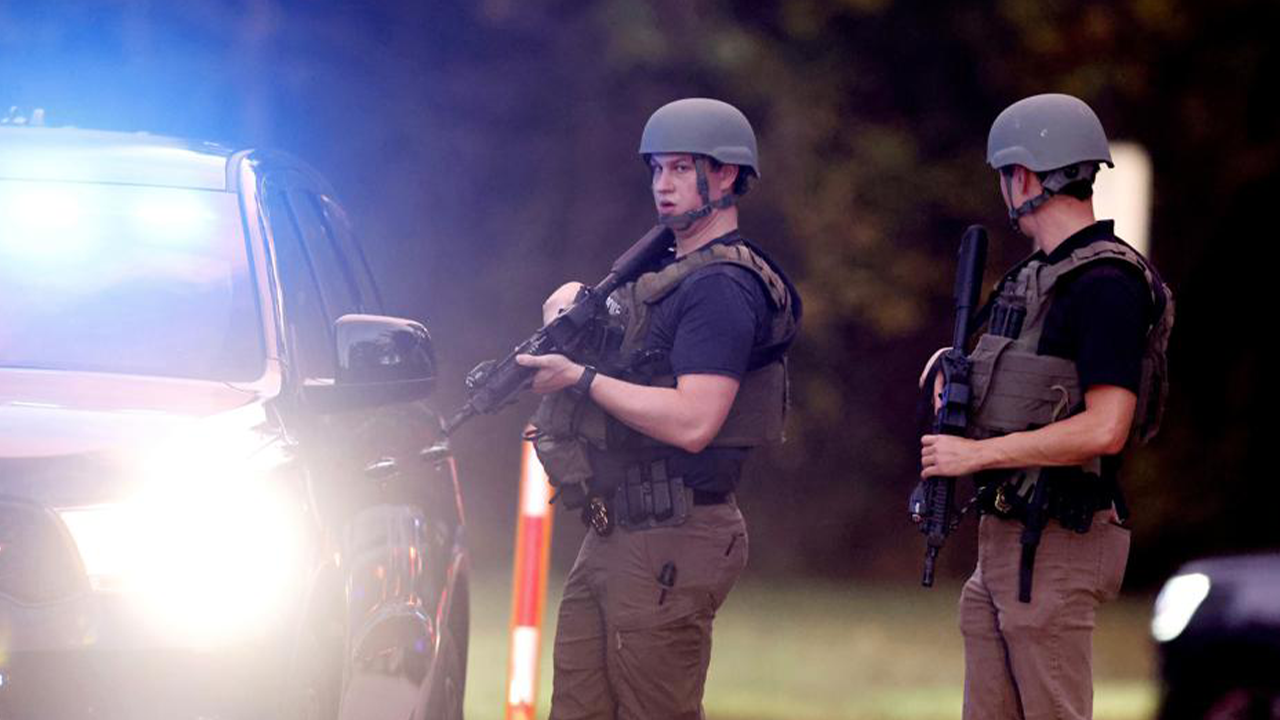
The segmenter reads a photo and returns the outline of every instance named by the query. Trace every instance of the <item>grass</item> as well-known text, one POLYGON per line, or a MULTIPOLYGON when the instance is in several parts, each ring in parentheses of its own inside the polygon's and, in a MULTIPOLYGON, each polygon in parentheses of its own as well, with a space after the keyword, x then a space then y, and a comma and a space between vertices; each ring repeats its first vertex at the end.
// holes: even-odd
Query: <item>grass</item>
MULTIPOLYGON (((736 588, 716 619, 715 644, 704 704, 712 720, 928 720, 959 717, 962 693, 962 646, 954 615, 959 586, 940 586, 930 591, 911 586, 893 587, 821 582, 785 582, 748 577, 736 588)), ((1144 720, 1153 714, 1155 702, 1151 646, 1146 631, 1151 603, 1143 598, 1130 598, 1102 607, 1095 639, 1095 717, 1099 720, 1144 720)), ((497 720, 503 717, 510 584, 508 578, 476 578, 466 710, 469 720, 497 720)), ((545 717, 550 695, 550 654, 559 582, 553 579, 545 633, 538 717, 545 717)))

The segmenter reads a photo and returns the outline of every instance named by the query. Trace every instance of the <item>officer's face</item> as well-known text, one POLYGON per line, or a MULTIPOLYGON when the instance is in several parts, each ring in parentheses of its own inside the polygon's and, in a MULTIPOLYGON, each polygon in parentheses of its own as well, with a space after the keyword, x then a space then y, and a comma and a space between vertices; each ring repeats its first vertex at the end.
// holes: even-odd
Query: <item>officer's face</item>
MULTIPOLYGON (((651 156, 652 182, 651 186, 657 211, 660 216, 675 216, 701 208, 703 202, 697 187, 696 170, 693 156, 689 154, 662 154, 651 156)), ((706 168, 710 199, 715 201, 731 190, 736 168, 726 165, 714 170, 708 162, 706 168)))
POLYGON ((685 154, 651 155, 650 162, 652 173, 652 190, 657 211, 660 216, 673 216, 698 209, 702 203, 697 188, 695 163, 692 155, 685 154))

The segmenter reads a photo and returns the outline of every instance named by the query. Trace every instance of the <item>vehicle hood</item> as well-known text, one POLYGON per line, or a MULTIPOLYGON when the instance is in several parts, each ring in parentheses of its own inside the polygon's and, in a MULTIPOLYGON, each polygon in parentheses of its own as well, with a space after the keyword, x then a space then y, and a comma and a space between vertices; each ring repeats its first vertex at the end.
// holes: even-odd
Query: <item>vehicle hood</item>
POLYGON ((111 478, 129 476, 131 467, 139 458, 195 440, 226 444, 229 453, 246 454, 268 443, 274 435, 265 406, 266 398, 260 392, 215 382, 99 374, 25 370, 0 370, 0 496, 17 497, 51 505, 82 504, 109 500, 113 494, 126 490, 111 478))
POLYGON ((1229 627, 1242 628, 1263 624, 1271 628, 1280 628, 1280 604, 1276 600, 1280 595, 1280 553, 1271 553, 1205 559, 1189 563, 1180 570, 1180 574, 1202 573, 1209 577, 1214 589, 1210 595, 1215 607, 1214 620, 1229 627))

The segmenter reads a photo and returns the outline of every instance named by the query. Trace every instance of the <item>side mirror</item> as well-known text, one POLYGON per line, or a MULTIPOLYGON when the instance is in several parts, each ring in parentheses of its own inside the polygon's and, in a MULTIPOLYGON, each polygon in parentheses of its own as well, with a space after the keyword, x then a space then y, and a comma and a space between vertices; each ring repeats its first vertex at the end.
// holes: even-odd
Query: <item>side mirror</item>
POLYGON ((429 395, 435 388, 437 366, 433 342, 427 328, 416 321, 393 317, 357 314, 347 314, 338 318, 334 325, 337 364, 335 380, 308 380, 303 387, 304 402, 318 412, 337 412, 421 399, 429 395))
POLYGON ((341 384, 359 384, 415 381, 435 383, 437 366, 433 342, 427 328, 416 321, 392 317, 356 314, 347 314, 338 318, 334 325, 337 356, 336 383, 341 384))

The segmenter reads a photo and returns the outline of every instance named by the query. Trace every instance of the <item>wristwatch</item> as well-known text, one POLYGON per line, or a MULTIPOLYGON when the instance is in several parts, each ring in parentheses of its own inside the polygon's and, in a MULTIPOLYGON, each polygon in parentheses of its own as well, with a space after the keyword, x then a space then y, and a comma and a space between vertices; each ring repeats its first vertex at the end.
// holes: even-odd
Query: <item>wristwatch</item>
POLYGON ((597 374, 597 370, 593 366, 585 365, 583 373, 580 377, 568 390, 571 394, 578 398, 584 398, 588 396, 590 387, 597 374))

